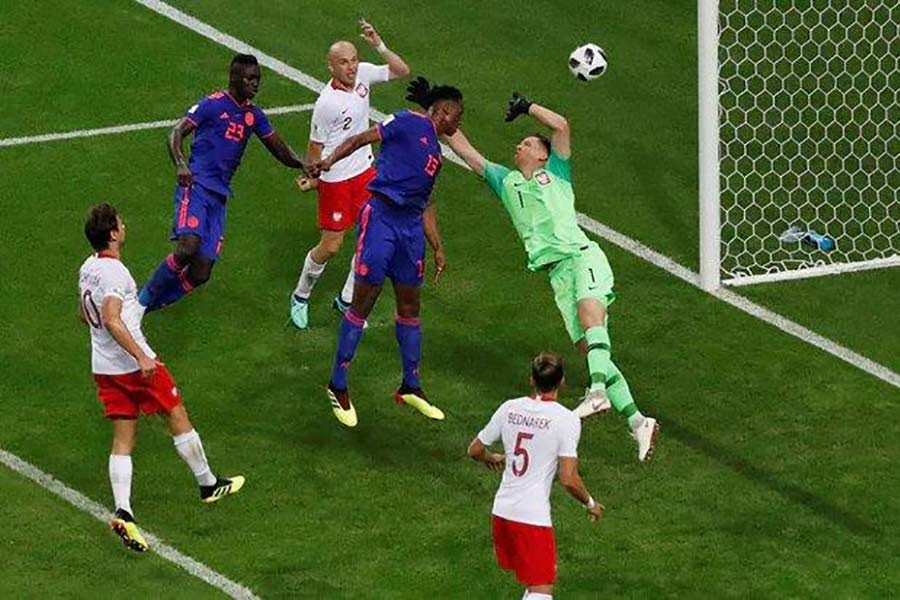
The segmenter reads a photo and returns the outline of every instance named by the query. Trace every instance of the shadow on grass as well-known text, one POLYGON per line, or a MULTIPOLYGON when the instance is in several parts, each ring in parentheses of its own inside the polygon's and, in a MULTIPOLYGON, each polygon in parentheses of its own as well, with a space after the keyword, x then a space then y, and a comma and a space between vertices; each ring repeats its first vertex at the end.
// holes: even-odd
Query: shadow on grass
POLYGON ((792 502, 804 506, 819 516, 852 533, 858 535, 873 537, 880 534, 880 530, 872 524, 840 507, 827 499, 800 486, 780 479, 772 473, 749 462, 727 447, 713 441, 682 425, 671 414, 659 413, 659 418, 666 436, 671 436, 695 450, 727 467, 749 480, 773 491, 792 502))

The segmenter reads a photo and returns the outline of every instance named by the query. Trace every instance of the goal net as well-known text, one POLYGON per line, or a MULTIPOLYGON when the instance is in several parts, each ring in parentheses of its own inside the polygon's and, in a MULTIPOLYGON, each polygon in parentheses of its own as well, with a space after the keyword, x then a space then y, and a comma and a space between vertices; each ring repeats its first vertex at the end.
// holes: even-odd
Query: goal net
POLYGON ((900 1, 858 0, 721 0, 718 4, 717 44, 719 232, 701 231, 701 235, 719 236, 718 278, 722 283, 735 285, 900 264, 900 1))

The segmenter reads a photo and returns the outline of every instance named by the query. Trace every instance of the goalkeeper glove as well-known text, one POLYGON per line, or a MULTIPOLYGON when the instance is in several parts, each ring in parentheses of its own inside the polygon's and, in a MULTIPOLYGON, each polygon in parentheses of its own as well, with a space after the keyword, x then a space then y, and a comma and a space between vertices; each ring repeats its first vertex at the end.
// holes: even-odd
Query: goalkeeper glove
POLYGON ((528 114, 530 108, 532 104, 525 96, 521 95, 517 92, 514 92, 508 104, 508 109, 505 116, 505 121, 510 122, 517 118, 519 115, 528 114))
POLYGON ((426 109, 431 105, 431 85, 427 79, 423 76, 419 76, 408 84, 406 91, 407 91, 406 99, 411 102, 420 106, 426 109))

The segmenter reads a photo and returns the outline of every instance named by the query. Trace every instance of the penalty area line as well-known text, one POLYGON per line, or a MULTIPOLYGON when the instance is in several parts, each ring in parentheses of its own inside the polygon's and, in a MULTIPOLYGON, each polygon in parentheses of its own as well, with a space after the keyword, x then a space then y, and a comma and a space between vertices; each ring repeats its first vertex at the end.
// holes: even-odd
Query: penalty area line
MULTIPOLYGON (((11 470, 27 478, 46 490, 61 498, 76 508, 89 514, 106 525, 112 516, 104 507, 45 472, 14 454, 0 448, 0 462, 11 470)), ((249 588, 230 579, 202 563, 164 543, 155 535, 142 528, 141 530, 150 546, 151 551, 226 594, 232 598, 244 600, 260 600, 249 588)))
MULTIPOLYGON (((0 139, 0 148, 67 140, 120 134, 124 133, 154 129, 167 128, 174 126, 178 119, 163 120, 137 123, 90 129, 84 129, 62 132, 0 139)), ((314 108, 314 104, 300 104, 275 107, 264 110, 267 115, 276 115, 309 111, 314 108)))

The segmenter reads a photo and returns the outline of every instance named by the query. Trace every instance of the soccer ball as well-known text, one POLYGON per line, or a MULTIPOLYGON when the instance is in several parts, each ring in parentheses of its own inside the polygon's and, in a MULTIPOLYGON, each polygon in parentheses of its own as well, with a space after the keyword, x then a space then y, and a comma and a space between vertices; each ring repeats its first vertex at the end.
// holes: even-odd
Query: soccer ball
POLYGON ((600 77, 605 73, 608 64, 604 50, 596 44, 589 43, 577 47, 570 55, 568 63, 570 70, 574 76, 583 81, 588 81, 596 79, 600 77))

